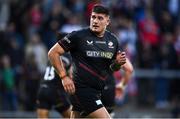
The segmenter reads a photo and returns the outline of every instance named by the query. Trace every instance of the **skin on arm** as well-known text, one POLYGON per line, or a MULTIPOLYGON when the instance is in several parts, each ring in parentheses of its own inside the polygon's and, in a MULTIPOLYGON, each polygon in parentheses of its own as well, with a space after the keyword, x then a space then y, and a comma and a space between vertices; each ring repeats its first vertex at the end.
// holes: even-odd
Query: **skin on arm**
POLYGON ((60 57, 59 59, 59 55, 60 56, 65 52, 63 48, 57 43, 49 50, 48 55, 48 57, 51 63, 51 64, 55 69, 60 78, 61 78, 63 86, 66 92, 70 94, 74 94, 75 90, 74 82, 73 82, 69 76, 67 76, 67 73, 63 65, 63 63, 60 57))
POLYGON ((123 76, 120 83, 116 85, 116 89, 117 88, 119 89, 123 92, 125 88, 132 76, 133 71, 133 67, 131 63, 127 57, 126 59, 126 63, 125 64, 121 66, 121 68, 124 72, 123 76))

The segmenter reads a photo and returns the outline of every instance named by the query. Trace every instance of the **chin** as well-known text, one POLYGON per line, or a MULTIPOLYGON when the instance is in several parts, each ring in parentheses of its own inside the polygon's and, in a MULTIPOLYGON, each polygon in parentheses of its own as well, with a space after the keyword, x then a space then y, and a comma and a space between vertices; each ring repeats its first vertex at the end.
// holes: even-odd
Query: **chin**
POLYGON ((92 29, 93 32, 98 34, 99 32, 100 34, 100 31, 96 29, 92 29))

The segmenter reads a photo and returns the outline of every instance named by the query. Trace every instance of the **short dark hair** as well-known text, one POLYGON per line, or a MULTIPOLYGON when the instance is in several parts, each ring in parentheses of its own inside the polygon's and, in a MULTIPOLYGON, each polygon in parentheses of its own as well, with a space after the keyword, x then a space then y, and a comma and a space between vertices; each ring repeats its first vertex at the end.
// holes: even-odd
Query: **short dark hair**
POLYGON ((106 7, 100 4, 96 4, 96 6, 95 4, 92 10, 92 12, 105 14, 105 15, 109 15, 109 9, 106 7))

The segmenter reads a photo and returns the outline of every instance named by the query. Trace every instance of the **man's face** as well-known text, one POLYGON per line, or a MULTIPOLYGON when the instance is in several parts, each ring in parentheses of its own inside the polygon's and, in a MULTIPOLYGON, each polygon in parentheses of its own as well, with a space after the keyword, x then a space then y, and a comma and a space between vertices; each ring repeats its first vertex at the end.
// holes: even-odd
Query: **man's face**
POLYGON ((103 33, 110 21, 109 18, 109 16, 104 14, 92 12, 90 22, 90 29, 94 32, 99 34, 103 33))

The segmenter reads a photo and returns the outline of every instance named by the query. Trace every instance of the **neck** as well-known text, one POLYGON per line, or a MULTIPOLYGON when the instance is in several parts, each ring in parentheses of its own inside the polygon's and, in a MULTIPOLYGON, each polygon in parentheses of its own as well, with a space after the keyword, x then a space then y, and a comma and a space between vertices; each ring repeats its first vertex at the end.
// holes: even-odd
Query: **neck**
POLYGON ((100 33, 95 33, 97 37, 103 37, 105 32, 104 31, 100 33))
POLYGON ((99 33, 97 32, 93 32, 92 30, 90 31, 98 37, 102 38, 104 36, 105 32, 105 31, 99 33))

